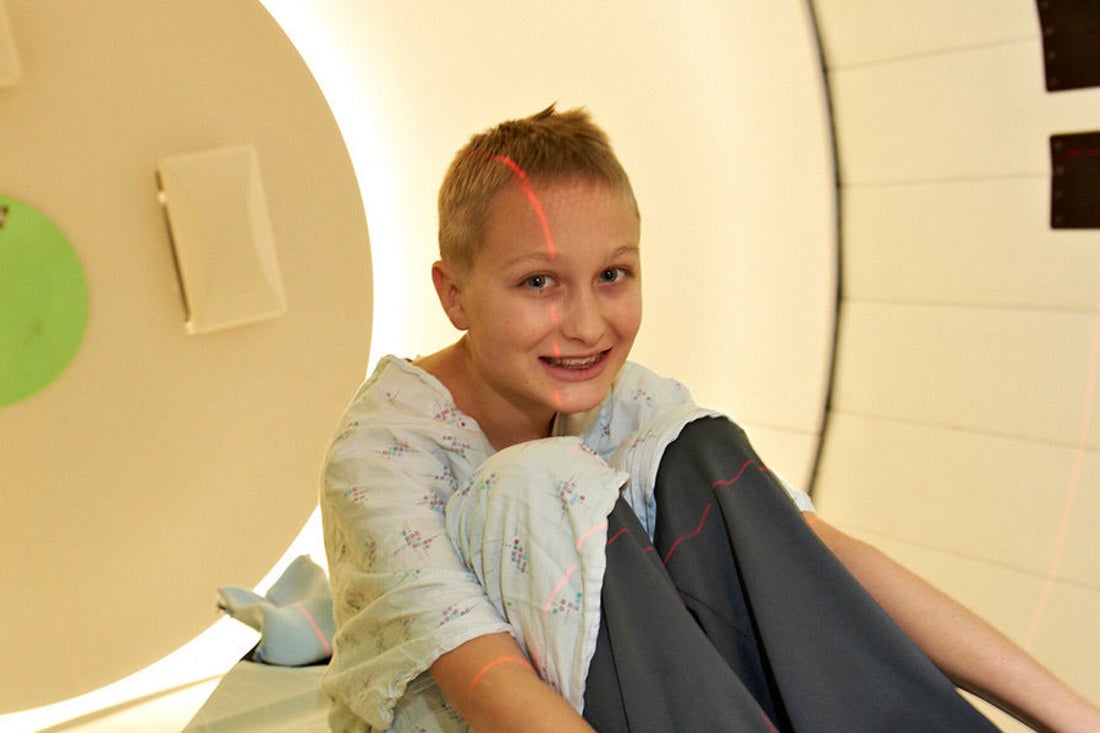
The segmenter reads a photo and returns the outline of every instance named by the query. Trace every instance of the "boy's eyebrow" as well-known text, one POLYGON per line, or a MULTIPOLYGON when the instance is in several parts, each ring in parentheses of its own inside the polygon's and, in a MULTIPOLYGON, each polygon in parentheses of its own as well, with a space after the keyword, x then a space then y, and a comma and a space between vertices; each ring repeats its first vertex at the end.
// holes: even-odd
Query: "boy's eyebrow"
MULTIPOLYGON (((506 262, 504 267, 513 267, 527 263, 535 263, 554 262, 560 257, 556 252, 551 252, 543 250, 520 255, 506 262)), ((619 248, 612 252, 608 259, 613 260, 626 255, 635 256, 640 256, 640 245, 631 244, 619 248)))
POLYGON ((611 258, 612 259, 628 254, 633 255, 640 255, 640 244, 630 244, 619 248, 612 253, 611 258))

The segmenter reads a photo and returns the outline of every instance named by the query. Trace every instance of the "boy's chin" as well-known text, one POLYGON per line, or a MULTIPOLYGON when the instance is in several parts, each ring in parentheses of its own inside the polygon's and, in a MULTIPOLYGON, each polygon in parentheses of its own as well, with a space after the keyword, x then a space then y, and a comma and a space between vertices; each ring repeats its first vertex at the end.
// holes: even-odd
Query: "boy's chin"
POLYGON ((606 399, 610 393, 610 386, 602 389, 591 386, 583 390, 576 390, 574 394, 562 394, 557 402, 556 411, 563 414, 574 414, 587 412, 600 406, 606 399))

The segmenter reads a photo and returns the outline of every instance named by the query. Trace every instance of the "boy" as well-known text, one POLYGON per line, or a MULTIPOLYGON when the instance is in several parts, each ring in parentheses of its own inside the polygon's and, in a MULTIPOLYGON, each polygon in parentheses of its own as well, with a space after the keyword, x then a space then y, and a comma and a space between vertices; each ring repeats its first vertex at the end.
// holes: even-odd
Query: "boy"
POLYGON ((335 700, 331 723, 334 730, 526 731, 786 729, 873 726, 904 719, 915 729, 982 729, 986 726, 922 660, 913 660, 908 646, 797 518, 801 508, 815 533, 949 678, 1032 722, 1058 730, 1097 730, 1100 715, 995 631, 879 554, 815 519, 808 498, 772 480, 733 425, 694 404, 683 387, 626 361, 641 319, 639 214, 630 185, 603 132, 582 112, 550 109, 476 135, 452 162, 439 195, 441 260, 432 267, 432 281, 448 318, 465 335, 449 347, 411 363, 387 356, 354 399, 330 451, 321 501, 339 631, 324 687, 335 700), (873 647, 852 666, 844 649, 819 647, 818 617, 833 608, 854 631, 853 645, 873 647), (851 717, 843 694, 893 683, 906 703, 851 717), (809 604, 804 623, 765 597, 788 590, 809 604), (723 491, 750 468, 751 491, 723 491), (846 679, 848 669, 872 670, 872 681, 846 679))

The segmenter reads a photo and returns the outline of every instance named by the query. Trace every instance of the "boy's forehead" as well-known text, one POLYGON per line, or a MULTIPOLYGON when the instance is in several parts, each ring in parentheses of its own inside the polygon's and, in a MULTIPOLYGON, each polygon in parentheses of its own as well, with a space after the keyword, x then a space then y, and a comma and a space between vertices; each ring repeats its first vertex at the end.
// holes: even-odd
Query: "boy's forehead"
POLYGON ((536 182, 525 186, 515 182, 497 193, 486 213, 479 244, 469 268, 494 270, 524 261, 553 260, 559 256, 559 244, 573 243, 572 254, 577 254, 576 243, 581 243, 584 250, 605 245, 608 256, 638 256, 640 224, 632 196, 600 181, 582 178, 536 182))
POLYGON ((636 207, 631 194, 598 180, 580 177, 562 179, 513 181, 495 193, 487 209, 486 223, 505 216, 537 217, 551 213, 578 213, 604 211, 612 207, 624 206, 630 209, 637 215, 636 207))

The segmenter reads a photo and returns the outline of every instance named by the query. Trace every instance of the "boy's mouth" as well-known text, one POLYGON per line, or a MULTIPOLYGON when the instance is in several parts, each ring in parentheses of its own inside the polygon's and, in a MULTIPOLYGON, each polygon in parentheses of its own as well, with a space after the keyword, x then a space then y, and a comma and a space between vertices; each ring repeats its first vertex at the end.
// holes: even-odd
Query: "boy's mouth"
POLYGON ((541 360, 551 366, 559 368, 579 371, 593 367, 601 361, 607 356, 608 351, 604 351, 596 354, 584 357, 541 357, 541 360))

